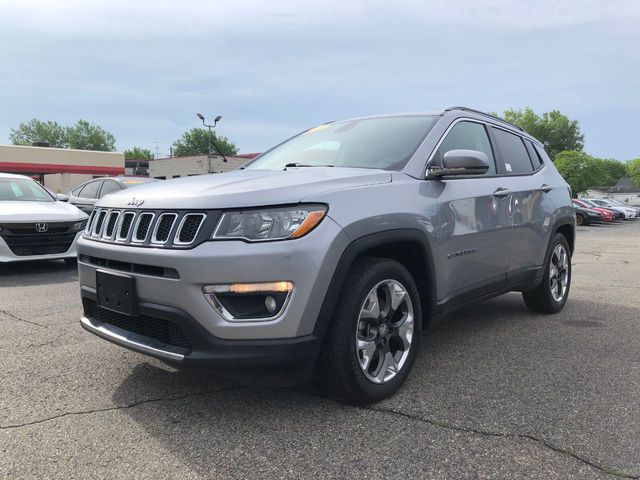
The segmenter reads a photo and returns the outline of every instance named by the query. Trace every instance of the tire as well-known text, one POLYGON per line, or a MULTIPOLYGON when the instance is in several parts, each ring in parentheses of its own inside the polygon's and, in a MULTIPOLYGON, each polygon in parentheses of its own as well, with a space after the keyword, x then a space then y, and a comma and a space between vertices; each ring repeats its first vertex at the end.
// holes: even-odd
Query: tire
POLYGON ((315 380, 327 394, 335 396, 351 404, 362 405, 381 401, 396 393, 407 377, 414 363, 421 336, 422 313, 419 294, 415 281, 407 269, 397 261, 382 258, 366 257, 355 261, 347 277, 331 324, 326 335, 315 373, 315 380), (374 305, 378 305, 378 315, 374 320, 376 309, 374 305), (392 300, 397 303, 394 310, 392 300))
POLYGON ((549 244, 548 250, 545 259, 545 266, 542 282, 534 289, 523 292, 524 301, 528 308, 534 312, 552 314, 559 312, 564 306, 568 298, 571 282, 571 252, 567 241, 564 235, 558 233, 554 236, 549 244), (566 255, 566 260, 562 260, 558 258, 558 251, 563 251, 566 255))
POLYGON ((576 214, 576 225, 578 226, 582 226, 586 224, 583 216, 579 214, 576 214))
POLYGON ((73 266, 77 265, 77 258, 64 258, 64 261, 66 265, 73 266))

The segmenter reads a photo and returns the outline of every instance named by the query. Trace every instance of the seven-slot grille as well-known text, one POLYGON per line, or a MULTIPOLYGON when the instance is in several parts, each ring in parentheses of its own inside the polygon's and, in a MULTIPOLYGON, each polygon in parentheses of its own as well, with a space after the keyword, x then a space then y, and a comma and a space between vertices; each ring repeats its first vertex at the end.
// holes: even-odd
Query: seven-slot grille
POLYGON ((84 233, 87 237, 103 241, 133 245, 138 245, 187 247, 194 244, 202 227, 206 220, 208 214, 200 212, 162 212, 142 210, 128 210, 101 208, 95 208, 90 217, 84 233))

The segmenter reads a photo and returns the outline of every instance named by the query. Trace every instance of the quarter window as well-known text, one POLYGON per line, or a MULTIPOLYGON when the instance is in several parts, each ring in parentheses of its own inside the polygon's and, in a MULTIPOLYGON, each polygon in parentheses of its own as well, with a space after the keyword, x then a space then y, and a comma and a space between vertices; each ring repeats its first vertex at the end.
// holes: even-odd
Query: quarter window
POLYGON ((525 143, 530 157, 534 167, 534 169, 536 169, 542 165, 543 161, 531 142, 528 140, 526 140, 525 143))
POLYGON ((494 136, 501 159, 504 165, 505 172, 509 175, 513 175, 530 173, 534 170, 530 159, 522 139, 518 136, 497 128, 492 128, 494 136))
POLYGON ((485 154, 489 161, 489 169, 485 175, 495 175, 496 171, 494 157, 490 142, 484 125, 476 122, 463 121, 456 124, 449 132, 434 154, 432 165, 438 166, 442 166, 443 155, 450 150, 462 149, 479 151, 485 154))

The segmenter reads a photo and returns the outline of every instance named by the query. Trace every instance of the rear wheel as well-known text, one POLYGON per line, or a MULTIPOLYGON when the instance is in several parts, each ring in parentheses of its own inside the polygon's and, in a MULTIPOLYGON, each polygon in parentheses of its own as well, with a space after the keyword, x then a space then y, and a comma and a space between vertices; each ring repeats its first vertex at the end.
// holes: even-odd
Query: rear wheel
POLYGON ((579 226, 585 225, 585 221, 583 216, 580 214, 576 214, 576 224, 579 226))
POLYGON ((523 296, 526 306, 533 311, 543 313, 557 313, 563 308, 567 300, 570 288, 571 278, 571 257, 570 248, 566 239, 563 234, 556 234, 550 243, 542 282, 535 288, 531 290, 523 292, 523 296))
POLYGON ((413 365, 420 338, 422 317, 419 295, 415 281, 405 267, 393 260, 377 258, 364 258, 356 261, 348 276, 332 323, 327 333, 316 372, 316 379, 327 392, 338 396, 352 404, 365 404, 380 401, 394 394, 402 385, 413 365))

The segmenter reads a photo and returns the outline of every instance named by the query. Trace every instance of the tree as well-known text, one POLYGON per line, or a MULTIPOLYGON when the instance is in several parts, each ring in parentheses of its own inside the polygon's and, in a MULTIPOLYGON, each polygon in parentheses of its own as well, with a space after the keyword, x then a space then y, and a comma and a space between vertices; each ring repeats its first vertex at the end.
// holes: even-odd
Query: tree
POLYGON ((84 120, 78 120, 74 126, 67 128, 68 147, 73 149, 105 151, 115 151, 115 137, 101 127, 84 120))
POLYGON ((577 120, 571 120, 560 112, 556 110, 544 113, 540 116, 535 113, 530 107, 520 110, 510 109, 503 112, 502 118, 512 123, 521 127, 530 134, 542 142, 546 151, 550 157, 554 161, 557 154, 564 151, 582 151, 584 144, 584 136, 580 130, 579 124, 577 120))
POLYGON ((15 145, 31 145, 36 142, 48 142, 50 147, 59 148, 67 148, 68 144, 66 128, 53 121, 42 121, 34 118, 27 122, 20 123, 17 129, 12 129, 9 135, 10 141, 15 145))
POLYGON ((602 184, 602 167, 598 160, 581 151, 564 151, 557 155, 554 163, 559 172, 571 187, 574 196, 586 190, 590 187, 597 186, 602 184))
POLYGON ((226 137, 217 135, 213 131, 209 136, 209 130, 201 128, 193 128, 183 134, 181 138, 177 140, 173 143, 173 151, 175 156, 183 156, 207 154, 209 150, 209 140, 211 140, 211 150, 212 154, 220 153, 231 156, 237 154, 237 146, 226 137), (216 147, 216 146, 222 151, 220 152, 216 147))
POLYGON ((153 153, 149 150, 137 146, 130 149, 124 151, 124 155, 126 160, 150 160, 154 158, 153 153))
POLYGON ((627 166, 623 163, 614 159, 599 159, 595 159, 601 170, 600 177, 601 177, 601 181, 600 185, 605 186, 613 186, 623 177, 627 174, 627 166))
POLYGON ((627 165, 627 175, 631 180, 634 185, 640 187, 640 158, 636 158, 636 159, 629 161, 627 165))

